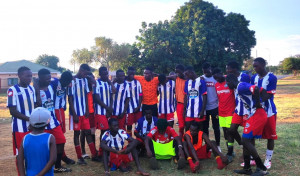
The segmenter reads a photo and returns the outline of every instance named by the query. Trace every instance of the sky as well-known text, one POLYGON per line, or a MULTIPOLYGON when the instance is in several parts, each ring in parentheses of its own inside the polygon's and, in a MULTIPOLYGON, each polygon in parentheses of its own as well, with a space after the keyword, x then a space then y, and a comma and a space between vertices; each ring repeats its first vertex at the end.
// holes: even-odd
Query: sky
MULTIPOLYGON (((45 54, 58 56, 60 59, 60 66, 66 67, 71 69, 70 61, 73 50, 85 48, 89 48, 95 44, 94 37, 104 36, 110 38, 119 43, 134 43, 136 35, 139 35, 139 30, 143 21, 148 23, 163 20, 169 20, 175 13, 187 0, 115 0, 111 1, 103 0, 25 0, 11 0, 7 1, 0 1, 0 63, 21 59, 34 60, 40 55, 45 54)), ((256 31, 257 45, 252 50, 252 57, 263 57, 272 65, 276 65, 285 58, 300 53, 300 10, 299 12, 300 1, 296 0, 219 0, 207 0, 227 13, 231 12, 243 14, 250 23, 249 29, 256 31)))

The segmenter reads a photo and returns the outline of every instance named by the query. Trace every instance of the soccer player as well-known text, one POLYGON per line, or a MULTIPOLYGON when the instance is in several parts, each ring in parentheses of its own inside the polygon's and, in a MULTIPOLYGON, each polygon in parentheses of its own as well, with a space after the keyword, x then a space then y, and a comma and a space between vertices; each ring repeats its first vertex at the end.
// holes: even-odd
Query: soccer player
POLYGON ((25 136, 20 147, 18 158, 18 168, 20 172, 20 176, 29 175, 27 176, 36 175, 40 175, 53 176, 54 174, 53 166, 55 163, 56 157, 56 150, 55 137, 48 133, 44 133, 45 126, 47 126, 51 117, 50 113, 47 109, 39 107, 33 110, 29 120, 32 132, 25 136))
POLYGON ((158 113, 158 118, 162 118, 167 120, 169 125, 169 126, 173 128, 174 122, 174 113, 175 109, 174 105, 175 91, 175 82, 172 80, 167 80, 166 76, 162 74, 158 76, 159 82, 158 90, 160 97, 159 96, 158 113))
POLYGON ((150 109, 146 109, 145 111, 145 115, 138 120, 134 133, 136 137, 136 139, 140 142, 137 148, 142 150, 138 151, 139 153, 144 154, 144 153, 146 150, 144 144, 144 142, 151 129, 152 129, 156 126, 158 118, 153 116, 152 115, 152 110, 150 109))
POLYGON ((89 72, 91 71, 89 66, 86 64, 82 64, 80 67, 78 72, 72 81, 69 87, 68 94, 70 113, 70 130, 74 130, 74 141, 75 149, 77 156, 79 165, 85 165, 87 164, 83 158, 81 148, 79 142, 80 130, 84 131, 92 156, 92 161, 99 161, 99 157, 98 159, 95 146, 92 139, 89 121, 88 116, 89 118, 89 110, 87 96, 88 92, 90 92, 88 86, 88 82, 86 78, 89 72))
POLYGON ((129 85, 126 81, 125 83, 125 74, 123 70, 117 70, 116 73, 116 81, 114 84, 116 91, 113 95, 113 113, 111 117, 112 118, 117 118, 119 123, 119 129, 121 129, 125 130, 126 115, 127 109, 129 105, 130 96, 129 85))
POLYGON ((142 88, 140 83, 138 80, 134 79, 135 72, 135 68, 131 67, 128 67, 126 82, 129 84, 130 96, 129 105, 127 111, 127 117, 126 122, 127 128, 127 132, 131 137, 132 135, 132 125, 138 121, 138 119, 142 117, 141 107, 143 95, 142 94, 142 88))
POLYGON ((57 155, 54 172, 56 173, 67 172, 71 172, 71 169, 62 167, 61 162, 64 150, 64 146, 66 142, 66 139, 63 132, 59 122, 56 117, 55 114, 55 96, 56 96, 54 88, 50 83, 51 83, 51 74, 49 70, 45 69, 40 69, 38 72, 38 82, 36 86, 35 84, 36 90, 36 97, 41 100, 41 106, 47 109, 51 114, 50 122, 46 127, 45 133, 46 132, 51 134, 55 137, 56 141, 57 155))
MULTIPOLYGON (((106 67, 100 67, 99 70, 99 74, 100 78, 97 80, 95 85, 93 88, 94 99, 95 107, 95 118, 96 128, 100 130, 101 130, 100 139, 101 142, 101 136, 103 136, 104 132, 109 129, 108 120, 111 116, 113 112, 112 105, 113 99, 112 92, 114 87, 111 81, 109 80, 108 75, 108 71, 106 67)), ((103 152, 102 153, 102 149, 99 145, 98 156, 102 156, 103 152)))
POLYGON ((205 116, 205 110, 206 106, 207 98, 206 84, 204 80, 202 80, 196 76, 194 69, 192 66, 188 66, 190 67, 187 67, 185 73, 187 80, 185 83, 185 91, 184 89, 185 94, 184 111, 185 125, 186 131, 188 131, 190 127, 190 125, 192 121, 197 121, 195 122, 199 123, 199 127, 202 128, 204 124, 202 124, 206 117, 205 116))
POLYGON ((215 138, 215 140, 219 150, 221 151, 220 144, 220 126, 218 116, 218 98, 217 93, 215 87, 215 85, 217 82, 212 75, 211 66, 209 63, 204 63, 202 66, 202 70, 204 75, 202 75, 205 81, 207 89, 207 95, 206 114, 206 118, 204 122, 203 123, 203 132, 207 134, 209 137, 209 126, 210 116, 211 118, 213 127, 215 138))
POLYGON ((244 166, 243 170, 236 170, 233 172, 240 174, 244 174, 248 175, 252 174, 250 163, 250 154, 256 162, 257 167, 254 175, 264 175, 268 174, 267 170, 258 154, 256 149, 253 144, 255 138, 261 138, 265 125, 267 121, 267 115, 264 109, 263 109, 260 101, 264 102, 267 98, 267 93, 265 89, 243 82, 239 83, 239 82, 236 76, 232 74, 228 74, 226 78, 226 83, 230 89, 236 89, 238 96, 240 96, 242 101, 249 112, 249 116, 246 122, 242 137, 243 146, 244 166))
POLYGON ((109 123, 109 130, 104 133, 102 137, 101 144, 101 148, 103 148, 103 158, 105 173, 105 175, 110 175, 109 169, 109 165, 114 168, 119 168, 121 172, 125 172, 129 171, 129 168, 127 164, 132 161, 132 157, 133 158, 135 162, 137 167, 137 171, 136 174, 146 176, 151 174, 145 172, 142 168, 139 161, 138 154, 136 148, 138 141, 129 136, 124 130, 120 129, 119 128, 118 120, 114 118, 111 118, 108 123, 109 123), (125 145, 125 141, 126 139, 129 143, 126 147, 125 145))
POLYGON ((153 70, 152 68, 148 67, 144 69, 144 76, 134 76, 135 79, 139 81, 142 87, 143 96, 142 105, 142 111, 144 116, 145 110, 146 109, 151 108, 153 115, 157 117, 158 115, 158 110, 157 106, 158 100, 157 98, 158 94, 157 89, 159 82, 157 77, 154 77, 153 70))
POLYGON ((233 148, 233 142, 234 138, 230 136, 229 137, 228 130, 230 128, 233 115, 235 108, 235 99, 234 90, 230 89, 226 83, 225 78, 222 73, 222 72, 219 68, 215 68, 213 71, 213 77, 218 81, 215 85, 219 101, 219 110, 218 108, 219 116, 219 121, 220 127, 224 128, 223 129, 225 141, 229 141, 230 145, 227 144, 228 150, 227 157, 230 163, 231 161, 232 163, 233 156, 232 158, 233 148))
POLYGON ((27 67, 20 67, 18 70, 19 83, 11 87, 7 91, 7 106, 9 110, 12 117, 12 124, 11 122, 12 128, 13 150, 13 155, 18 155, 18 150, 21 144, 22 140, 25 135, 29 133, 29 128, 28 130, 30 115, 32 111, 36 105, 36 100, 35 91, 34 87, 30 86, 32 79, 32 74, 31 70, 27 67))
POLYGON ((216 158, 216 163, 217 161, 218 166, 217 168, 221 170, 225 167, 227 163, 227 159, 218 149, 215 141, 210 141, 208 136, 202 131, 199 130, 199 128, 198 123, 194 122, 192 122, 190 126, 190 130, 186 132, 183 138, 183 142, 184 150, 192 172, 195 172, 200 168, 199 159, 207 159, 211 158, 211 152, 210 150, 211 148, 216 158), (193 158, 197 162, 193 163, 193 158), (203 146, 203 142, 204 140, 205 144, 203 146))
MULTIPOLYGON (((240 135, 237 130, 239 126, 244 126, 245 124, 245 119, 247 119, 248 115, 248 111, 244 106, 243 102, 237 94, 237 90, 235 90, 236 107, 233 116, 230 128, 228 130, 228 136, 229 134, 228 142, 228 146, 230 146, 230 150, 228 151, 231 151, 231 146, 233 147, 234 143, 234 138, 241 147, 242 144, 240 135)), ((230 61, 226 66, 226 70, 227 74, 232 74, 236 76, 239 82, 243 82, 250 83, 250 79, 249 75, 245 74, 246 73, 239 72, 239 64, 235 61, 230 61)), ((251 165, 255 165, 255 161, 251 159, 251 165)), ((229 152, 228 155, 229 156, 234 155, 229 152)), ((231 158, 232 157, 228 157, 230 161, 231 158)), ((232 149, 233 152, 233 148, 232 149)))
POLYGON ((262 58, 256 58, 253 63, 253 67, 257 74, 253 75, 251 79, 251 84, 255 85, 266 90, 268 94, 268 99, 263 103, 265 107, 265 109, 267 113, 268 120, 263 132, 262 138, 268 140, 267 144, 266 157, 264 164, 269 170, 271 167, 271 159, 273 154, 274 146, 274 140, 277 140, 276 127, 277 112, 276 107, 274 101, 274 95, 276 92, 277 81, 277 77, 272 73, 271 72, 267 72, 266 67, 266 61, 262 58))
POLYGON ((176 156, 174 161, 178 163, 178 169, 182 169, 185 165, 185 161, 184 156, 182 142, 180 138, 173 128, 169 127, 166 119, 159 119, 157 122, 157 126, 155 127, 150 131, 145 139, 145 146, 147 153, 147 155, 150 159, 149 164, 150 162, 150 167, 154 170, 158 169, 159 168, 158 163, 156 159, 170 159, 175 156, 176 156))
MULTIPOLYGON (((71 73, 72 72, 66 71, 64 72, 63 72, 60 78, 61 79, 53 78, 53 79, 50 84, 52 85, 54 91, 55 97, 54 95, 55 101, 54 99, 55 109, 55 115, 60 124, 61 127, 64 134, 66 131, 65 117, 66 103, 66 99, 67 89, 73 78, 73 77, 71 73)), ((75 164, 75 161, 67 157, 64 150, 62 160, 63 161, 67 164, 75 164)))

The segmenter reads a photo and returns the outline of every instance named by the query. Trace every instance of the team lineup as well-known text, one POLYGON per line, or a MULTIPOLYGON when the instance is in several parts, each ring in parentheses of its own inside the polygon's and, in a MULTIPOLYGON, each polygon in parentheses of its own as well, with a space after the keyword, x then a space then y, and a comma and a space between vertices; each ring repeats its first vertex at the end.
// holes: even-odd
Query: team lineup
POLYGON ((176 65, 174 72, 167 75, 154 73, 152 68, 148 67, 144 69, 143 76, 135 75, 135 67, 129 67, 126 73, 122 70, 116 70, 116 78, 110 80, 107 67, 100 67, 98 71, 99 77, 93 74, 90 67, 85 63, 80 66, 78 73, 74 76, 69 72, 63 72, 59 78, 51 78, 50 70, 44 69, 39 70, 37 79, 32 82, 32 71, 26 67, 20 67, 18 71, 19 83, 9 88, 7 92, 7 106, 12 117, 12 125, 13 153, 17 156, 16 163, 19 175, 44 175, 51 176, 55 173, 72 172, 70 168, 62 167, 62 161, 69 164, 87 165, 86 159, 104 164, 104 175, 110 175, 111 171, 129 172, 133 170, 129 164, 133 160, 137 166, 136 175, 150 175, 140 164, 139 157, 149 157, 149 168, 155 170, 159 169, 159 160, 172 159, 177 165, 177 169, 189 167, 191 172, 196 173, 200 168, 201 162, 211 158, 212 152, 216 162, 216 168, 221 170, 233 161, 236 155, 234 151, 234 140, 243 150, 243 159, 242 168, 233 171, 233 173, 258 176, 268 174, 274 149, 274 141, 277 140, 276 127, 277 110, 273 100, 276 92, 277 79, 274 74, 266 70, 266 61, 260 57, 253 60, 253 67, 256 73, 251 76, 240 71, 238 63, 234 61, 228 62, 226 66, 226 75, 223 74, 222 68, 212 68, 209 63, 202 64, 202 76, 197 75, 193 66, 176 65), (65 148, 66 139, 64 134, 67 130, 65 114, 69 115, 69 130, 74 131, 73 142, 77 158, 76 162, 66 155, 65 148), (255 147, 255 139, 267 139, 266 156, 264 162, 260 157, 255 147), (211 119, 215 140, 209 140, 209 127, 211 119), (87 141, 91 156, 86 153, 85 143, 87 141), (220 143, 226 143, 226 151, 221 150, 220 143), (240 126, 244 128, 241 136, 237 130, 240 126), (95 136, 96 130, 100 130, 100 138, 95 136), (221 127, 225 138, 221 139, 221 127), (177 133, 174 128, 176 124, 179 129, 177 133), (256 165, 256 171, 250 168, 256 165), (175 123, 175 114, 178 121, 175 123))

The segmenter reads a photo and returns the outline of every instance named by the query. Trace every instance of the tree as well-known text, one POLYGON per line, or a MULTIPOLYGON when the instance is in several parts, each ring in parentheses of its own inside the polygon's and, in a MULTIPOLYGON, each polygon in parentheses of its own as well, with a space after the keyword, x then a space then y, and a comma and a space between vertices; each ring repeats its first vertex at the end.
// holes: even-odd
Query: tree
POLYGON ((110 60, 110 55, 112 51, 113 45, 113 40, 109 38, 103 37, 97 37, 96 36, 95 41, 96 46, 94 48, 93 46, 93 51, 96 55, 96 57, 95 61, 99 63, 101 63, 101 65, 104 65, 108 67, 109 70, 110 66, 110 63, 109 63, 111 59, 110 60))
POLYGON ((37 58, 35 62, 38 64, 40 64, 53 69, 58 70, 58 66, 59 58, 57 56, 51 55, 51 56, 46 54, 42 54, 44 55, 41 55, 37 58))
POLYGON ((285 58, 282 63, 282 65, 283 69, 289 71, 287 70, 292 70, 292 71, 295 77, 300 69, 300 57, 287 57, 289 58, 285 58))
POLYGON ((94 53, 85 48, 81 49, 73 50, 72 59, 71 61, 74 65, 74 62, 79 64, 83 64, 83 63, 87 64, 91 64, 94 60, 94 53))

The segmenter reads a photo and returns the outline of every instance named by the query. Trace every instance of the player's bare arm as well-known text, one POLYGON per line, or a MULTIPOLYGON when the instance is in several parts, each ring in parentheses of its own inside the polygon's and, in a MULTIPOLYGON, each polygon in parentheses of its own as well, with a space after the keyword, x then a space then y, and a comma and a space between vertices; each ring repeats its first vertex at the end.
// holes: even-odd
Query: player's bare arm
POLYGON ((29 117, 25 115, 18 111, 16 106, 13 106, 9 107, 10 114, 14 117, 22 120, 29 121, 29 117))
POLYGON ((201 111, 199 115, 200 118, 203 118, 206 107, 207 101, 207 96, 205 93, 203 96, 202 94, 203 100, 203 102, 201 111))
POLYGON ((79 122, 79 119, 77 115, 74 107, 74 103, 73 96, 70 95, 69 97, 68 95, 69 107, 72 113, 73 119, 74 122, 77 123, 79 122))

